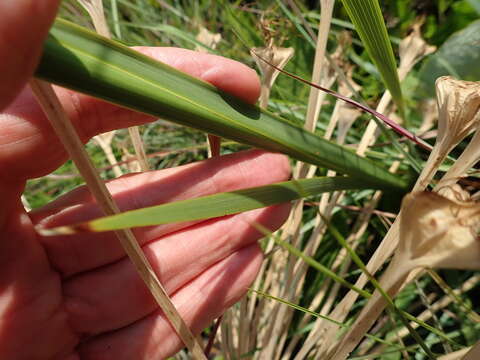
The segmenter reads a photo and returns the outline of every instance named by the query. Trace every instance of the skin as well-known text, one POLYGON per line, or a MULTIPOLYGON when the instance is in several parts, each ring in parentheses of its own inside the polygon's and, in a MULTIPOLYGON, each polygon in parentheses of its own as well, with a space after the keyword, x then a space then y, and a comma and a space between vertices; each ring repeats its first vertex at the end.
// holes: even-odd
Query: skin
MULTIPOLYGON (((112 233, 41 237, 35 232, 34 225, 53 226, 94 218, 101 214, 86 188, 81 187, 30 213, 25 212, 20 199, 27 179, 49 174, 68 158, 27 86, 41 52, 41 44, 56 13, 58 1, 9 0, 0 2, 0 72, 2 76, 0 87, 0 283, 0 359, 139 359, 164 358, 176 352, 183 346, 141 281, 112 233)), ((250 224, 259 223, 274 231, 285 221, 289 208, 287 204, 231 216, 206 221, 157 226, 135 230, 135 234, 158 275, 187 324, 198 333, 242 296, 255 277, 263 259, 257 241, 262 235, 250 224)), ((197 196, 286 180, 290 174, 289 162, 284 156, 252 150, 171 169, 124 176, 107 184, 122 210, 130 209, 197 196)), ((238 63, 224 58, 172 48, 142 48, 143 52, 202 79, 249 102, 255 102, 259 93, 259 82, 254 71, 238 63)), ((83 141, 102 132, 155 121, 150 117, 113 106, 92 98, 57 88, 57 94, 83 141)))

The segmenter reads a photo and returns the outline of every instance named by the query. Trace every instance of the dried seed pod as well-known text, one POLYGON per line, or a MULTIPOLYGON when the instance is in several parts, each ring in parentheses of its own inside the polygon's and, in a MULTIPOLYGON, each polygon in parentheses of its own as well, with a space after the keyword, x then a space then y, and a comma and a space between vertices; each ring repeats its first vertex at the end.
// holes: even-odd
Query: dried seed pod
POLYGON ((270 91, 276 79, 280 72, 269 64, 275 65, 278 68, 283 69, 294 53, 294 48, 287 48, 277 47, 272 45, 264 48, 252 48, 251 53, 256 63, 262 74, 262 86, 260 100, 260 107, 265 108, 267 105, 270 91))
POLYGON ((480 242, 478 238, 478 231, 480 227, 480 205, 476 202, 452 200, 432 192, 418 192, 409 194, 405 198, 400 222, 400 240, 397 252, 405 253, 401 255, 403 260, 408 259, 410 268, 423 267, 453 268, 462 269, 480 269, 480 242))
POLYGON ((446 142, 446 145, 454 146, 462 140, 472 131, 476 128, 480 117, 480 83, 467 81, 457 80, 451 77, 445 76, 437 79, 436 83, 437 91, 437 102, 439 110, 439 118, 438 141, 446 142))
POLYGON ((439 114, 438 125, 438 135, 435 145, 423 170, 419 177, 413 191, 423 190, 432 179, 437 169, 451 150, 471 132, 478 126, 478 122, 480 118, 480 83, 457 80, 450 77, 445 76, 437 79, 436 83, 437 93, 437 102, 439 114))

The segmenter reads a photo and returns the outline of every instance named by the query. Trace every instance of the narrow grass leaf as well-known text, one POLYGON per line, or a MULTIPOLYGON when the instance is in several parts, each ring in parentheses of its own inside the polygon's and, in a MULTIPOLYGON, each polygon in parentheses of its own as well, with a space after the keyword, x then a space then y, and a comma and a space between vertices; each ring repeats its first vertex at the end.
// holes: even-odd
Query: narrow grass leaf
POLYGON ((342 0, 346 10, 356 29, 370 57, 378 69, 387 88, 390 92, 401 113, 404 114, 404 104, 394 56, 378 0, 342 0))
POLYGON ((152 25, 140 24, 136 23, 122 22, 121 24, 127 27, 157 31, 165 33, 183 40, 194 47, 200 47, 206 50, 211 53, 220 54, 215 49, 197 40, 194 35, 190 34, 189 32, 180 30, 175 27, 169 25, 163 24, 152 25))
POLYGON ((336 190, 357 189, 365 188, 365 184, 360 183, 355 179, 347 177, 322 177, 302 180, 295 180, 257 187, 222 193, 164 204, 125 212, 121 214, 102 218, 70 226, 48 229, 39 229, 43 234, 64 233, 70 233, 78 231, 105 231, 186 221, 199 220, 228 215, 295 200, 299 198, 336 190))
MULTIPOLYGON (((279 302, 288 306, 296 310, 304 312, 309 314, 315 317, 320 318, 333 323, 340 327, 345 328, 349 325, 337 321, 331 317, 325 316, 301 306, 264 292, 259 290, 250 289, 251 292, 254 292, 263 297, 279 302)), ((393 347, 398 348, 398 351, 405 349, 398 345, 384 340, 379 337, 370 334, 366 334, 366 338, 367 337, 377 342, 393 347)))

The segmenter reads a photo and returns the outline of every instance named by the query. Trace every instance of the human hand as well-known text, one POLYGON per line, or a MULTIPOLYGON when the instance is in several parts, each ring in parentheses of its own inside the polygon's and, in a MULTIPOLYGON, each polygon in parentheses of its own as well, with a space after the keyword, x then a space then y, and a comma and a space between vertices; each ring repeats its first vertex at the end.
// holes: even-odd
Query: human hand
MULTIPOLYGON (((84 186, 27 215, 19 199, 27 179, 47 174, 67 160, 66 154, 28 88, 23 88, 34 69, 40 53, 42 41, 53 19, 58 1, 15 0, 0 3, 2 18, 0 25, 0 72, 5 75, 0 85, 0 109, 6 107, 0 117, 0 286, 0 359, 140 359, 163 358, 175 353, 182 345, 123 252, 113 233, 83 234, 69 236, 41 237, 34 230, 34 225, 54 226, 88 219, 102 215, 84 186)), ((278 228, 288 215, 288 204, 201 222, 166 225, 137 229, 135 233, 153 267, 188 325, 197 333, 243 295, 257 273, 261 260, 261 253, 256 241, 262 235, 249 224, 260 223, 272 230, 278 228)), ((250 150, 172 169, 129 175, 109 182, 108 187, 122 210, 285 180, 289 175, 289 166, 286 157, 250 150)), ((241 64, 219 57, 177 49, 145 48, 144 52, 251 102, 258 98, 259 86, 255 73, 241 64)), ((128 111, 89 97, 61 89, 55 90, 83 141, 97 134, 155 120, 145 115, 128 111)))

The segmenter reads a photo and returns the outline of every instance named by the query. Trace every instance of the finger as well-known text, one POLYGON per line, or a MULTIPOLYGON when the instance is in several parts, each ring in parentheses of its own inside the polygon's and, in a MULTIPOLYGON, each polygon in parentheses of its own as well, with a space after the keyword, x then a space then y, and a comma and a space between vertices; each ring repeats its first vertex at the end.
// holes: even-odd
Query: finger
MULTIPOLYGON (((221 192, 263 185, 288 179, 290 172, 288 159, 282 155, 271 154, 255 150, 236 153, 176 168, 126 176, 109 182, 108 187, 122 211, 221 192)), ((40 238, 46 249, 48 257, 55 268, 65 276, 88 270, 117 261, 125 255, 113 232, 94 234, 82 234, 66 236, 42 237, 40 238)), ((58 226, 88 220, 102 215, 86 187, 81 187, 40 209, 30 214, 32 221, 37 225, 48 227, 58 226)), ((136 229, 135 234, 138 241, 142 244, 191 225, 197 222, 188 222, 136 229)))
MULTIPOLYGON (((263 236, 252 224, 260 224, 273 232, 281 225, 288 215, 289 205, 284 205, 252 211, 237 215, 204 222, 161 238, 144 246, 143 250, 164 288, 170 294, 194 279, 210 267, 240 249, 253 243, 263 236)), ((66 298, 65 308, 69 314, 70 323, 76 333, 96 334, 124 327, 142 318, 157 308, 155 301, 139 276, 128 258, 110 265, 73 277, 64 283, 63 291, 66 298)))
MULTIPOLYGON (((214 319, 221 314, 241 297, 253 280, 260 266, 262 257, 261 252, 256 243, 230 256, 212 267, 177 292, 172 298, 173 302, 184 320, 194 333, 198 333, 214 319)), ((100 336, 80 345, 79 352, 82 359, 114 358, 119 360, 126 359, 140 359, 165 358, 177 352, 183 345, 160 311, 156 311, 138 322, 120 330, 100 336)))
MULTIPOLYGON (((12 105, 5 110, 4 114, 0 114, 0 122, 3 126, 0 138, 0 169, 8 167, 9 171, 4 175, 14 179, 23 179, 42 176, 54 170, 67 159, 67 155, 29 89, 24 89, 21 94, 12 105), (34 156, 36 161, 31 162, 34 156)), ((253 102, 258 96, 260 87, 258 78, 255 72, 246 66, 232 60, 217 56, 182 49, 168 48, 142 48, 143 51, 156 58, 161 58, 164 62, 178 66, 185 71, 209 82, 223 90, 238 96, 247 101, 253 102)), ((57 88, 57 92, 62 104, 83 141, 87 141, 92 136, 115 129, 123 128, 148 122, 155 119, 144 114, 133 112, 88 96, 57 88)))
POLYGON ((32 74, 39 60, 43 42, 54 19, 59 2, 59 0, 40 1, 36 0, 16 0, 14 1, 0 1, 0 14, 2 14, 2 20, 0 24, 0 74, 2 74, 2 79, 0 83, 0 111, 11 102, 32 74))

